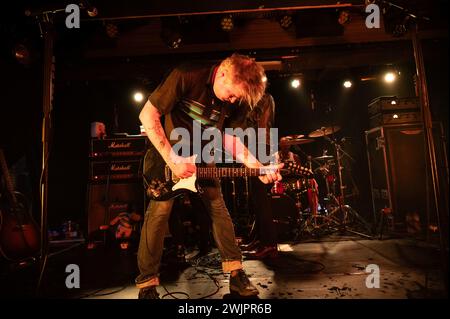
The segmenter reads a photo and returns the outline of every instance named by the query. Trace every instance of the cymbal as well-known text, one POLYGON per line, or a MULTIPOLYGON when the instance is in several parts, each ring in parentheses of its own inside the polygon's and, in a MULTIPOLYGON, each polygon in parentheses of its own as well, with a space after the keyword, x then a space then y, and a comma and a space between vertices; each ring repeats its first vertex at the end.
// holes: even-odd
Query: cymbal
POLYGON ((301 138, 289 140, 283 140, 283 137, 280 141, 280 145, 298 145, 305 144, 309 143, 314 142, 314 139, 303 139, 301 138))
POLYGON ((312 132, 308 134, 308 137, 321 137, 323 136, 332 134, 340 130, 340 127, 338 126, 332 126, 330 127, 323 127, 312 132))
POLYGON ((299 134, 295 135, 289 135, 282 137, 281 137, 280 141, 287 140, 299 139, 304 137, 304 135, 302 134, 299 134))
POLYGON ((329 155, 324 155, 322 156, 313 158, 313 160, 329 160, 334 159, 334 157, 329 155))

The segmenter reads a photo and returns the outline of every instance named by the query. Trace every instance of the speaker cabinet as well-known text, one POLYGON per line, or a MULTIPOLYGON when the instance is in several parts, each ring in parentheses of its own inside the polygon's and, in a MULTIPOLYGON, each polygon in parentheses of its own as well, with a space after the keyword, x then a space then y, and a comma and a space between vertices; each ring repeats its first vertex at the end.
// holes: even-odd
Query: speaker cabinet
MULTIPOLYGON (((413 227, 412 232, 424 232, 428 225, 435 222, 435 215, 431 206, 432 201, 430 180, 427 176, 426 162, 428 155, 426 151, 423 127, 420 123, 389 125, 377 127, 365 132, 370 177, 370 181, 374 219, 378 220, 380 212, 383 208, 391 208, 393 213, 394 225, 408 231, 413 227), (409 225, 412 220, 417 225, 409 225)), ((445 181, 447 173, 446 168, 447 159, 445 145, 442 141, 443 132, 441 123, 435 123, 433 130, 433 135, 440 178, 445 181)))
POLYGON ((92 237, 95 233, 99 232, 102 226, 109 225, 111 221, 121 213, 125 212, 130 214, 135 213, 143 216, 144 208, 145 195, 142 183, 137 182, 135 183, 129 182, 131 183, 114 183, 88 184, 88 190, 87 203, 88 223, 87 227, 89 237, 92 237))

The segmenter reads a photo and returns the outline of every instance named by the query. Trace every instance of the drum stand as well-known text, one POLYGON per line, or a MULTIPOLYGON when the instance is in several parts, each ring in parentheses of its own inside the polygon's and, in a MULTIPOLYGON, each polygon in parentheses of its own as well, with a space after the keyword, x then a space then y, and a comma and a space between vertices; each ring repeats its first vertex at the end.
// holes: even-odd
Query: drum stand
POLYGON ((338 173, 339 185, 339 191, 338 198, 332 193, 328 194, 329 198, 334 201, 337 206, 330 212, 329 211, 329 216, 335 216, 339 212, 342 219, 338 219, 340 223, 338 229, 341 233, 348 232, 364 237, 372 239, 372 236, 359 232, 349 228, 349 216, 353 217, 353 220, 360 222, 370 233, 371 227, 351 206, 345 204, 345 196, 344 191, 346 187, 343 183, 343 179, 341 159, 345 155, 354 162, 353 158, 349 154, 344 151, 339 143, 325 135, 324 134, 324 138, 333 145, 336 151, 336 156, 338 173))

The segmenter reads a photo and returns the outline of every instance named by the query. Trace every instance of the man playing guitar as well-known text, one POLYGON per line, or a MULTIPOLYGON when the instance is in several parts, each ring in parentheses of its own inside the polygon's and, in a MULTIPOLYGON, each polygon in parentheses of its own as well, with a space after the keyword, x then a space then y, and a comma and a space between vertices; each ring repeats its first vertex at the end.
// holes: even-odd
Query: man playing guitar
MULTIPOLYGON (((169 167, 172 174, 181 179, 187 179, 196 174, 197 166, 191 161, 187 161, 174 152, 172 145, 177 141, 167 139, 174 129, 182 127, 192 134, 194 122, 201 123, 202 127, 214 127, 223 132, 225 127, 239 127, 246 117, 248 109, 242 106, 247 104, 252 107, 260 100, 264 93, 266 85, 266 79, 263 68, 252 59, 242 55, 235 54, 215 65, 186 65, 175 68, 149 97, 139 116, 152 145, 149 151, 151 155, 146 157, 149 161, 147 166, 149 170, 160 171, 161 179, 164 179, 165 164, 169 167), (239 112, 229 112, 237 107, 239 112), (164 129, 161 119, 164 115, 164 129)), ((230 272, 230 291, 246 296, 257 295, 258 291, 248 278, 243 270, 241 252, 236 243, 232 221, 223 199, 218 178, 212 178, 204 186, 201 195, 210 213, 214 238, 222 259, 223 272, 230 272)), ((161 201, 151 200, 146 212, 138 251, 138 265, 140 273, 136 280, 136 285, 140 290, 138 298, 155 299, 159 297, 156 288, 159 283, 159 267, 163 249, 165 230, 173 203, 173 199, 161 201)), ((224 133, 223 148, 250 169, 258 169, 263 166, 247 149, 239 138, 224 133)), ((266 184, 282 179, 278 170, 283 165, 273 165, 267 174, 259 177, 266 184)))

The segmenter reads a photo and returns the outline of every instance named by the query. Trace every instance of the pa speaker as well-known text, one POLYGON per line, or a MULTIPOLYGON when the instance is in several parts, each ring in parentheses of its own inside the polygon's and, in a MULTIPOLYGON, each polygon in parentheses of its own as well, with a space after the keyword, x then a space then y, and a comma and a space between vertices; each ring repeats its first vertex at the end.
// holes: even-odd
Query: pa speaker
POLYGON ((91 236, 105 227, 108 227, 113 220, 121 213, 136 214, 143 215, 144 209, 145 195, 143 185, 138 182, 134 183, 117 183, 89 184, 88 188, 87 205, 88 235, 91 236))

